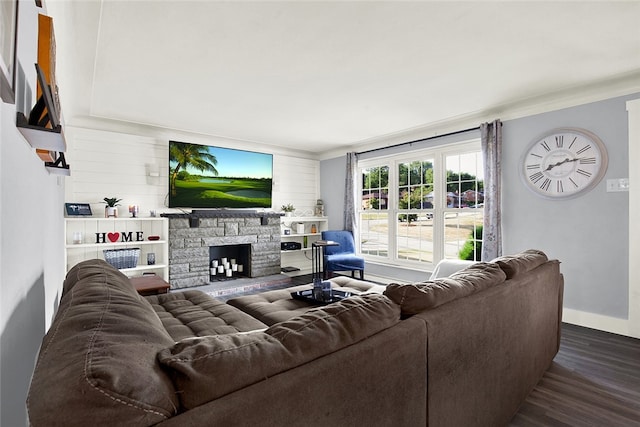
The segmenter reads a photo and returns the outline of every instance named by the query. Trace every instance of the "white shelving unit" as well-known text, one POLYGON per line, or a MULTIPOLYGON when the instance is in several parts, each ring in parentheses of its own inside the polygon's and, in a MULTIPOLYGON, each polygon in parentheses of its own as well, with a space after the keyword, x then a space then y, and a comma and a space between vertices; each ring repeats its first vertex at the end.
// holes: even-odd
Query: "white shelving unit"
POLYGON ((300 269, 288 273, 293 275, 310 273, 312 268, 311 261, 312 256, 311 251, 313 242, 321 239, 321 232, 328 230, 328 217, 288 217, 286 216, 281 218, 281 242, 299 242, 302 248, 298 250, 285 250, 281 251, 281 263, 282 267, 292 267, 300 269), (311 231, 315 224, 315 232, 311 231), (285 234, 285 230, 288 230, 289 234, 285 234), (305 239, 307 244, 305 245, 305 239))
POLYGON ((79 262, 88 259, 104 259, 104 250, 130 248, 140 248, 140 256, 136 267, 119 270, 130 277, 139 276, 147 272, 152 272, 168 281, 168 219, 159 217, 137 218, 104 218, 93 216, 91 217, 77 217, 65 218, 65 265, 67 271, 79 262), (150 252, 155 254, 155 264, 147 266, 147 256, 150 252), (159 236, 159 240, 148 240, 149 236, 159 236), (79 238, 80 242, 73 242, 79 238))

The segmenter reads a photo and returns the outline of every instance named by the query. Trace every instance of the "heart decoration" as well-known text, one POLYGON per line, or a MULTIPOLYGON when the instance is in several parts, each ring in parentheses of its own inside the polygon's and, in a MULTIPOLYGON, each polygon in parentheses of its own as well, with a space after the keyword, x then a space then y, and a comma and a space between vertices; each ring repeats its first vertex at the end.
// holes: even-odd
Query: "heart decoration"
POLYGON ((118 232, 114 232, 116 233, 108 233, 107 236, 109 240, 109 241, 113 243, 118 241, 120 237, 120 233, 118 232))

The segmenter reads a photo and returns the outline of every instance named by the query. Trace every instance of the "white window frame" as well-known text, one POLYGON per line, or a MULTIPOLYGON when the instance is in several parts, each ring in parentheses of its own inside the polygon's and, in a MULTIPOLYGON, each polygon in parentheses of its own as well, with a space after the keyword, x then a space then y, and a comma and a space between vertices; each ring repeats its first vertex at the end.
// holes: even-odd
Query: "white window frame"
MULTIPOLYGON (((444 249, 445 237, 444 217, 447 212, 455 212, 459 208, 448 208, 446 201, 446 171, 445 160, 447 156, 464 154, 481 151, 481 143, 479 138, 462 142, 443 145, 386 156, 359 160, 357 165, 358 177, 362 177, 362 169, 387 166, 389 170, 389 184, 388 209, 380 211, 388 214, 388 253, 387 257, 365 254, 361 254, 367 262, 422 269, 427 268, 432 268, 445 257, 444 249), (433 230, 433 263, 411 260, 397 258, 397 245, 398 223, 396 219, 400 211, 398 207, 398 167, 400 163, 409 163, 413 161, 420 161, 433 157, 434 195, 434 200, 440 203, 434 203, 433 230)), ((358 227, 362 227, 361 220, 362 214, 370 211, 362 208, 362 204, 358 198, 357 205, 357 215, 358 227)), ((359 196, 363 191, 361 179, 358 179, 357 186, 359 196)), ((356 244, 361 248, 361 240, 356 244)))

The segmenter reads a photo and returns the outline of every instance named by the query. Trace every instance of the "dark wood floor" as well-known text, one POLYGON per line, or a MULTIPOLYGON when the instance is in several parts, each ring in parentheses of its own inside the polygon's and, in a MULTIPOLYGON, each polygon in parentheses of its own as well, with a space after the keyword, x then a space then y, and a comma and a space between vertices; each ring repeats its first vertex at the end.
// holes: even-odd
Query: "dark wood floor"
POLYGON ((561 347, 550 368, 527 399, 509 425, 513 427, 536 426, 552 427, 557 426, 584 426, 605 427, 640 426, 640 340, 563 323, 561 347))

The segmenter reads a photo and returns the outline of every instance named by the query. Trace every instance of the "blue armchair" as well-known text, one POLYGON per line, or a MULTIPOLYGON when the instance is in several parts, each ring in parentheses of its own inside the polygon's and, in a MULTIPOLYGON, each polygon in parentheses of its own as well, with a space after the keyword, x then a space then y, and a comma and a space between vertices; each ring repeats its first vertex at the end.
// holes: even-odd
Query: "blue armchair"
POLYGON ((357 256, 355 252, 355 244, 353 236, 350 231, 338 230, 328 230, 321 233, 323 240, 328 240, 337 242, 339 246, 328 246, 324 248, 324 262, 323 269, 325 278, 331 278, 333 271, 351 271, 351 276, 354 277, 355 271, 359 271, 360 280, 364 280, 364 267, 365 265, 364 258, 357 256))

